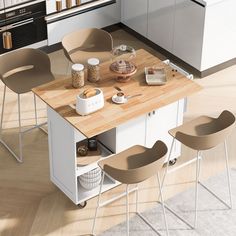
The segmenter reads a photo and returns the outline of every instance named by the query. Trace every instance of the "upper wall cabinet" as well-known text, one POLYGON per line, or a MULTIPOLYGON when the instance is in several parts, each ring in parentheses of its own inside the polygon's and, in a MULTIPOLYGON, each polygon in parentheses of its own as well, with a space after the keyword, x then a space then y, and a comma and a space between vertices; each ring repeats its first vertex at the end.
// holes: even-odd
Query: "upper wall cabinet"
POLYGON ((147 37, 147 14, 148 4, 148 0, 122 0, 121 3, 121 22, 123 23, 132 29, 144 36, 147 37))
POLYGON ((149 0, 148 9, 148 36, 147 34, 148 39, 157 44, 163 48, 169 51, 172 51, 173 36, 174 26, 175 3, 175 0, 149 0))
POLYGON ((102 28, 120 22, 120 0, 116 0, 114 3, 104 6, 98 7, 94 6, 94 9, 87 11, 83 8, 92 4, 99 4, 104 1, 90 1, 88 4, 80 6, 82 7, 81 13, 77 13, 67 14, 70 10, 57 13, 46 17, 48 34, 48 45, 52 45, 60 42, 65 35, 77 30, 84 28, 102 28))
POLYGON ((205 17, 205 7, 193 1, 187 0, 176 0, 175 20, 174 27, 173 49, 172 53, 180 58, 184 61, 193 66, 199 70, 201 70, 201 57, 202 53, 203 37, 205 17))

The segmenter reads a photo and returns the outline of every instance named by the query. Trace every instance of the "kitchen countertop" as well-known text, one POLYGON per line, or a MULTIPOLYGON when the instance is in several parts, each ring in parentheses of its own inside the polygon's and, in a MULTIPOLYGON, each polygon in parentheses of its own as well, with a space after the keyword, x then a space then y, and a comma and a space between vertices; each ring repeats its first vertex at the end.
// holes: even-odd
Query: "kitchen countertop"
POLYGON ((142 49, 137 51, 137 55, 134 61, 138 69, 136 74, 132 77, 130 81, 126 83, 117 83, 114 79, 115 76, 110 72, 109 67, 111 62, 105 62, 100 67, 101 77, 102 79, 96 83, 92 83, 86 82, 86 85, 80 89, 74 89, 71 84, 71 78, 67 77, 63 79, 59 79, 33 89, 32 91, 49 106, 87 137, 92 137, 116 127, 125 122, 164 106, 174 102, 201 90, 201 86, 187 78, 178 72, 173 72, 171 67, 166 65, 159 59, 146 51, 142 49), (78 115, 72 105, 75 104, 76 96, 81 93, 86 89, 93 87, 97 87, 103 90, 105 100, 105 104, 104 108, 96 112, 86 116, 82 116, 78 115), (145 66, 152 66, 155 65, 159 65, 166 68, 167 82, 165 85, 159 86, 148 86, 145 81, 144 70, 145 66), (111 97, 117 93, 115 86, 119 87, 124 91, 126 95, 133 95, 141 93, 141 96, 130 99, 127 103, 120 105, 115 104, 111 101, 111 97))

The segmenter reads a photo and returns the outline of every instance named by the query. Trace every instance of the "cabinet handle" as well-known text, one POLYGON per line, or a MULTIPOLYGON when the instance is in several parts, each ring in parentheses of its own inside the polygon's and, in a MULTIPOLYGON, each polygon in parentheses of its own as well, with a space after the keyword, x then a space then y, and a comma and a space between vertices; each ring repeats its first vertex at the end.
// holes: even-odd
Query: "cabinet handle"
POLYGON ((150 111, 148 114, 149 118, 151 115, 150 111))
POLYGON ((205 8, 205 5, 195 0, 189 0, 197 4, 197 5, 201 5, 200 6, 205 8))
POLYGON ((155 115, 155 113, 157 112, 153 111, 153 115, 155 115))

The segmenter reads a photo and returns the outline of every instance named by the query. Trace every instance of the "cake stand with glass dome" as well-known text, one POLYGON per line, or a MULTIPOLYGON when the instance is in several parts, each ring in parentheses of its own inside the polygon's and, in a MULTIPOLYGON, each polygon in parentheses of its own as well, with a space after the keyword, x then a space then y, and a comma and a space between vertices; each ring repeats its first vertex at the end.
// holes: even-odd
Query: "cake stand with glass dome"
POLYGON ((131 76, 135 74, 137 72, 137 68, 133 62, 131 61, 136 55, 135 49, 129 46, 125 45, 121 45, 116 47, 112 50, 113 60, 113 62, 110 66, 110 68, 111 72, 115 74, 117 82, 127 82, 129 81, 131 76))

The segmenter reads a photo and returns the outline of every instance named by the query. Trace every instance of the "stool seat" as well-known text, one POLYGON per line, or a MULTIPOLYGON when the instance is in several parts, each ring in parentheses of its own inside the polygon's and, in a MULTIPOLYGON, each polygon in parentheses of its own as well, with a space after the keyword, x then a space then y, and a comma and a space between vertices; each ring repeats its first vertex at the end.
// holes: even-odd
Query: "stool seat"
POLYGON ((104 160, 98 162, 98 165, 109 175, 120 182, 128 184, 139 183, 154 175, 158 170, 162 168, 164 161, 165 156, 167 152, 167 148, 165 144, 161 141, 157 141, 152 148, 148 148, 138 145, 136 145, 122 152, 104 160))
POLYGON ((54 78, 53 74, 49 71, 40 70, 32 66, 32 68, 27 69, 19 71, 20 70, 13 70, 11 74, 9 72, 9 76, 6 76, 2 78, 2 80, 6 86, 16 93, 19 94, 30 92, 33 88, 43 84, 51 82, 54 78))
POLYGON ((198 150, 206 150, 211 148, 217 145, 225 140, 226 136, 232 132, 233 126, 235 122, 235 116, 229 111, 225 110, 216 118, 205 116, 201 116, 173 129, 169 130, 169 134, 176 139, 185 145, 193 149, 198 150))

